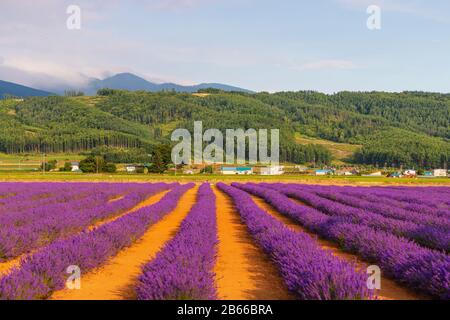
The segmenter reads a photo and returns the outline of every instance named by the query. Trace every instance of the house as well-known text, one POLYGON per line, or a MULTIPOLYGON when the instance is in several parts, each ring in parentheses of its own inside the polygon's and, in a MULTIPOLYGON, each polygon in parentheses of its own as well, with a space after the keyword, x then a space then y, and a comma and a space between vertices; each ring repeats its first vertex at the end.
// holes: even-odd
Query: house
POLYGON ((336 170, 336 175, 341 176, 351 176, 353 175, 352 171, 346 170, 338 170, 337 172, 336 170))
POLYGON ((225 175, 248 175, 253 174, 253 168, 249 167, 222 167, 221 169, 221 173, 225 175))
POLYGON ((436 177, 447 177, 448 175, 447 170, 445 169, 435 169, 433 172, 433 176, 436 177))
POLYGON ((264 167, 260 169, 260 174, 263 175, 282 175, 284 172, 284 168, 281 166, 271 166, 269 167, 264 167))
POLYGON ((425 171, 423 176, 426 177, 434 177, 434 172, 432 171, 425 171))
POLYGON ((368 177, 382 177, 383 175, 384 174, 380 171, 376 171, 378 172, 374 172, 369 174, 364 174, 361 176, 368 177))
POLYGON ((413 177, 417 176, 417 172, 415 170, 411 170, 411 169, 409 170, 405 170, 403 174, 408 177, 413 177))
POLYGON ((135 173, 136 171, 136 166, 134 165, 127 165, 126 168, 126 172, 131 173, 135 173))
POLYGON ((402 177, 401 173, 397 172, 396 172, 389 174, 388 178, 389 177, 394 178, 400 178, 402 177))
POLYGON ((79 172, 80 170, 79 166, 79 162, 71 162, 71 172, 79 172))
POLYGON ((328 169, 323 169, 325 170, 316 170, 315 173, 316 176, 321 176, 330 175, 334 172, 333 171, 328 169))

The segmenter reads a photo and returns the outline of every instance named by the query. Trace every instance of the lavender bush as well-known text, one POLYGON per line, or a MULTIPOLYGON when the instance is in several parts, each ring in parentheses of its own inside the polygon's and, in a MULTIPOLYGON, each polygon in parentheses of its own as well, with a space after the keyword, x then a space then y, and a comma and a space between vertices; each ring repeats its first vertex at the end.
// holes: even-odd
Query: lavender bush
POLYGON ((304 233, 289 230, 284 224, 272 217, 256 205, 248 194, 236 188, 220 183, 218 187, 232 197, 239 213, 254 238, 271 257, 278 267, 290 291, 296 294, 298 298, 308 300, 328 300, 361 299, 369 298, 371 294, 367 288, 365 275, 357 271, 355 266, 337 258, 330 253, 320 248, 310 236, 304 233))
POLYGON ((143 267, 143 272, 139 279, 136 291, 140 300, 212 300, 217 298, 213 269, 216 255, 217 233, 215 196, 209 184, 205 183, 199 189, 197 196, 197 201, 182 224, 176 236, 157 254, 156 258, 143 267))
POLYGON ((450 251, 450 231, 440 226, 429 226, 408 221, 394 219, 374 212, 369 210, 342 204, 319 196, 298 185, 287 185, 274 184, 272 187, 290 197, 296 198, 329 215, 347 217, 349 222, 356 223, 368 226, 378 230, 382 230, 413 240, 422 245, 433 249, 450 251))
POLYGON ((173 185, 161 184, 110 184, 102 186, 109 191, 95 192, 91 196, 66 202, 48 204, 18 212, 5 213, 0 215, 0 262, 13 258, 50 243, 55 240, 69 236, 81 231, 88 226, 96 222, 118 214, 132 208, 153 194, 168 189, 173 185), (124 198, 111 202, 107 202, 110 197, 125 194, 124 198))
POLYGON ((102 265, 106 260, 115 255, 121 250, 129 246, 142 236, 148 228, 174 209, 181 196, 188 190, 194 186, 192 183, 176 187, 167 194, 157 203, 151 206, 143 208, 119 218, 112 222, 107 223, 92 231, 83 233, 65 240, 57 241, 43 248, 25 259, 18 268, 13 269, 11 273, 0 279, 0 299, 16 300, 21 299, 44 299, 49 297, 53 291, 64 288, 67 277, 66 268, 72 265, 79 266, 83 273, 87 272, 102 265))
MULTIPOLYGON (((235 186, 262 198, 276 208, 279 212, 288 216, 297 221, 302 225, 325 238, 338 243, 342 249, 356 254, 368 262, 377 264, 385 274, 417 291, 422 292, 436 298, 445 299, 450 299, 450 257, 444 253, 422 247, 409 240, 399 237, 384 231, 374 229, 370 227, 353 223, 349 217, 329 216, 313 208, 296 204, 287 197, 279 192, 251 184, 246 185, 240 184, 232 184, 235 186)), ((285 184, 284 189, 290 189, 285 184)))

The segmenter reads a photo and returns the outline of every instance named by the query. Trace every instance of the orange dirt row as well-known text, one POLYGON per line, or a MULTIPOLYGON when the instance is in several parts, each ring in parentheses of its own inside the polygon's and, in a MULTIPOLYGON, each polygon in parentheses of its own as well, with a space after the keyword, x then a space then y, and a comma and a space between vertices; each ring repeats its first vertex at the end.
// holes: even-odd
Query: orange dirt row
MULTIPOLYGON (((216 265, 214 269, 219 300, 290 300, 295 298, 288 290, 277 269, 260 247, 255 243, 241 219, 231 199, 217 188, 212 187, 217 198, 216 203, 218 235, 219 240, 216 265)), ((55 300, 105 300, 136 299, 134 289, 143 265, 151 261, 163 247, 176 233, 184 219, 196 201, 198 186, 185 193, 181 198, 176 208, 148 230, 141 239, 112 258, 102 266, 81 276, 81 290, 70 290, 66 289, 55 292, 51 298, 55 300)), ((366 269, 368 264, 352 254, 345 253, 333 243, 319 238, 302 227, 292 220, 282 215, 260 198, 252 196, 256 204, 293 230, 310 234, 324 250, 328 250, 334 255, 347 261, 356 263, 357 268, 366 269)), ((382 290, 378 293, 381 299, 411 300, 424 298, 400 286, 390 279, 382 278, 382 290)), ((90 229, 112 221, 124 215, 158 202, 169 191, 165 191, 151 197, 130 210, 117 216, 93 225, 90 229)), ((19 264, 20 260, 16 259, 12 261, 0 264, 0 276, 12 267, 19 264)))
MULTIPOLYGON (((152 196, 138 204, 131 209, 122 213, 118 214, 113 217, 101 220, 86 228, 87 231, 90 231, 105 224, 113 221, 125 215, 136 211, 144 207, 149 206, 160 201, 163 196, 171 190, 166 190, 152 196)), ((20 266, 22 260, 30 254, 24 254, 18 257, 5 262, 0 263, 0 277, 6 274, 15 267, 20 266)), ((120 199, 118 198, 112 201, 116 201, 120 199)))
POLYGON ((235 209, 231 199, 216 188, 213 188, 217 198, 218 239, 219 237, 218 255, 215 269, 218 292, 219 299, 244 300, 250 299, 263 300, 289 300, 294 298, 289 292, 278 271, 263 251, 255 244, 235 209))
MULTIPOLYGON (((183 220, 187 215, 196 200, 196 194, 198 186, 186 192, 181 198, 174 210, 154 225, 150 227, 143 237, 131 246, 123 250, 101 267, 93 271, 81 276, 81 290, 71 290, 65 289, 54 293, 51 299, 58 300, 109 300, 136 299, 134 288, 142 266, 152 260, 153 258, 166 242, 172 238, 183 220)), ((150 201, 146 205, 150 205, 160 200, 155 199, 150 201)))
MULTIPOLYGON (((369 264, 362 260, 357 256, 343 251, 334 243, 320 238, 315 234, 310 232, 288 217, 285 216, 276 211, 272 206, 268 204, 262 199, 256 196, 252 196, 253 201, 261 208, 266 211, 274 217, 282 222, 292 230, 309 234, 314 239, 316 239, 317 243, 322 249, 330 251, 335 256, 343 260, 356 264, 358 270, 367 270, 369 264)), ((410 290, 398 285, 398 284, 389 278, 383 277, 381 281, 381 289, 377 293, 378 299, 391 300, 418 300, 426 298, 421 296, 410 290)), ((304 205, 302 202, 295 200, 291 200, 300 205, 304 205)))

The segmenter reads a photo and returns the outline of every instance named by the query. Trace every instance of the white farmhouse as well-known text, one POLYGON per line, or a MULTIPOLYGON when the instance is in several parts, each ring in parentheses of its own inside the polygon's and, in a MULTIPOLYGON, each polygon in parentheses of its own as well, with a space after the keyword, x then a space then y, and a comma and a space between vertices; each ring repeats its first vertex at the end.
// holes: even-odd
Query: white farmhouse
POLYGON ((127 165, 126 168, 126 172, 131 173, 137 172, 136 171, 136 166, 132 165, 127 165))
POLYGON ((406 170, 404 173, 404 175, 409 177, 413 177, 417 176, 417 174, 416 170, 406 170))
POLYGON ((436 177, 447 177, 448 173, 447 174, 447 170, 443 169, 435 169, 433 172, 433 176, 436 177))
POLYGON ((71 162, 71 171, 74 172, 79 172, 80 170, 79 166, 79 162, 71 162))
POLYGON ((269 167, 265 167, 261 168, 260 173, 262 175, 282 175, 284 172, 284 167, 280 166, 271 166, 269 167))
POLYGON ((253 174, 253 168, 249 167, 222 167, 221 169, 221 173, 224 175, 249 175, 253 174))

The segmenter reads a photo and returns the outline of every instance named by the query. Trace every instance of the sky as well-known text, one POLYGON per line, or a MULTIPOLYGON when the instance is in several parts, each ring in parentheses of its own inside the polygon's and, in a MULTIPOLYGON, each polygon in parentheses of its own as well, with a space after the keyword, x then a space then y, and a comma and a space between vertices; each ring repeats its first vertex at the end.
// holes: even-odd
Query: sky
POLYGON ((0 0, 0 79, 48 90, 60 85, 81 86, 92 78, 103 78, 121 72, 131 72, 155 82, 173 82, 186 85, 207 82, 225 83, 256 91, 314 90, 330 93, 344 90, 357 91, 397 91, 410 90, 450 92, 450 0, 185 0, 33 0, 0 0), (74 30, 67 29, 68 5, 77 5, 81 11, 81 28, 74 30), (381 11, 380 29, 370 30, 367 26, 367 7, 377 5, 381 11))

